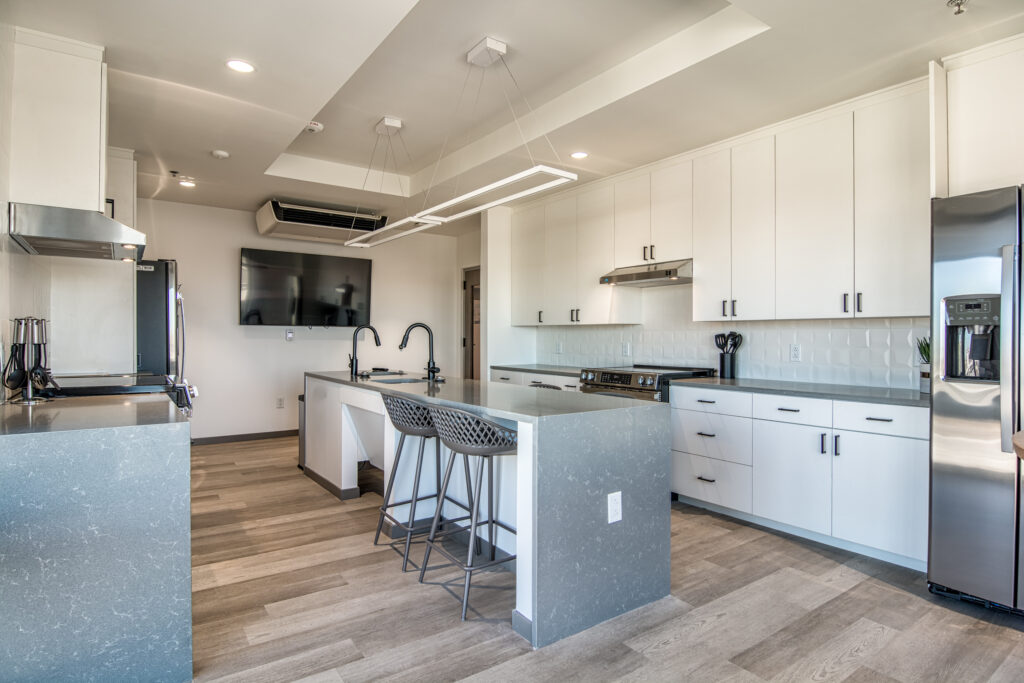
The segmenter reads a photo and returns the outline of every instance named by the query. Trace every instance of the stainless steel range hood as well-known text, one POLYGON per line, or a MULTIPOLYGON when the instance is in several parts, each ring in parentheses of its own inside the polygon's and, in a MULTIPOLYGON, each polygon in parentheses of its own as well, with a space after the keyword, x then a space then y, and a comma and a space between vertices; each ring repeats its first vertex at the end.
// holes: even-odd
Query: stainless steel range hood
POLYGON ((10 236, 27 252, 34 255, 79 257, 112 260, 141 260, 146 243, 146 235, 95 211, 10 202, 9 207, 10 236))
POLYGON ((693 279, 692 259, 687 259, 651 264, 641 265, 616 269, 600 278, 599 283, 622 286, 645 287, 691 284, 693 279))

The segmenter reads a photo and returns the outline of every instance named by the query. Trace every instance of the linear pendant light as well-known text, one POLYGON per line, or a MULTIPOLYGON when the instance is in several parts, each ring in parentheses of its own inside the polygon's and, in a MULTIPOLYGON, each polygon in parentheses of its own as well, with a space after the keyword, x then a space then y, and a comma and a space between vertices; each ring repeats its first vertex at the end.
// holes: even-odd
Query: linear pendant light
MULTIPOLYGON (((467 192, 394 222, 390 222, 383 227, 348 240, 343 244, 354 247, 371 247, 438 226, 444 223, 461 219, 513 201, 539 193, 578 179, 576 173, 537 163, 530 168, 467 192), (445 211, 459 206, 498 190, 533 178, 539 183, 484 202, 444 216, 445 211), (387 233, 402 227, 408 228, 399 232, 387 233)), ((506 66, 503 57, 507 50, 507 44, 492 38, 486 37, 467 53, 467 62, 483 68, 499 60, 506 66)), ((522 137, 522 130, 510 101, 509 108, 522 137)), ((524 136, 522 140, 528 154, 533 159, 524 136)), ((509 69, 509 74, 518 91, 519 86, 509 69)), ((557 152, 548 138, 548 143, 557 158, 557 152)), ((444 152, 443 146, 438 159, 439 164, 444 152)), ((525 99, 520 90, 520 96, 525 99)))

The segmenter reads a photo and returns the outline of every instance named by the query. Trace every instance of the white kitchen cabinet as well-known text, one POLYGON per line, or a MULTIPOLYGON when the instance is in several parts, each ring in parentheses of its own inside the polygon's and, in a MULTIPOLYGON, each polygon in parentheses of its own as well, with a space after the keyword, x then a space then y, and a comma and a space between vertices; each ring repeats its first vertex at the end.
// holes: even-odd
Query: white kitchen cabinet
POLYGON ((693 167, 690 159, 673 165, 652 171, 650 177, 650 201, 651 205, 650 226, 650 257, 653 263, 692 258, 692 210, 693 192, 692 181, 693 167))
POLYGON ((693 386, 687 386, 673 385, 670 389, 670 400, 672 408, 745 417, 751 417, 753 394, 746 392, 710 388, 697 385, 693 386))
POLYGON ((571 195, 544 204, 544 258, 542 307, 544 312, 542 325, 567 325, 575 322, 577 303, 577 246, 576 223, 576 197, 571 195))
POLYGON ((641 320, 640 292, 637 288, 619 287, 599 284, 600 278, 614 269, 614 188, 606 185, 598 188, 580 192, 576 198, 576 275, 575 292, 576 322, 583 324, 639 324, 641 320))
POLYGON ((731 250, 731 177, 730 150, 727 149, 695 159, 693 165, 693 317, 695 321, 707 321, 726 320, 730 318, 732 265, 731 250))
POLYGON ((107 152, 106 212, 115 220, 129 227, 135 227, 137 187, 137 163, 134 159, 134 150, 108 147, 107 152))
POLYGON ((10 201, 101 211, 105 201, 106 127, 106 75, 102 47, 20 28, 15 29, 11 109, 10 186, 10 201))
POLYGON ((513 213, 511 221, 511 265, 512 325, 538 325, 543 319, 543 308, 542 299, 544 292, 543 276, 545 265, 545 211, 542 205, 527 208, 513 213))
POLYGON ((490 371, 490 381, 511 384, 523 384, 523 380, 522 373, 519 372, 492 368, 490 371))
POLYGON ((755 394, 753 398, 753 416, 758 419, 825 427, 833 427, 833 400, 776 394, 755 394))
POLYGON ((707 412, 672 409, 672 448, 675 450, 749 466, 752 464, 752 420, 748 417, 740 417, 707 412))
POLYGON ((836 430, 833 437, 832 532, 835 537, 923 561, 927 559, 929 475, 929 442, 924 439, 914 439, 842 430, 836 430))
POLYGON ((689 453, 672 451, 672 474, 671 489, 678 494, 749 514, 752 508, 752 468, 744 465, 718 460, 689 453))
POLYGON ((651 262, 649 253, 651 241, 651 185, 649 173, 623 178, 614 184, 614 264, 616 268, 638 265, 651 262))
POLYGON ((827 535, 831 533, 832 481, 831 429, 805 425, 757 420, 753 420, 753 514, 775 521, 827 535))
POLYGON ((853 113, 847 112, 778 132, 776 136, 776 239, 775 250, 776 272, 776 317, 780 319, 840 318, 853 316, 854 240, 853 113))
POLYGON ((775 318, 775 147, 774 136, 737 145, 731 149, 731 287, 730 317, 735 320, 762 320, 775 318))
POLYGON ((923 85, 916 91, 855 110, 854 115, 855 222, 854 293, 853 308, 857 316, 888 317, 929 315, 931 253, 929 159, 929 105, 927 88, 923 85))

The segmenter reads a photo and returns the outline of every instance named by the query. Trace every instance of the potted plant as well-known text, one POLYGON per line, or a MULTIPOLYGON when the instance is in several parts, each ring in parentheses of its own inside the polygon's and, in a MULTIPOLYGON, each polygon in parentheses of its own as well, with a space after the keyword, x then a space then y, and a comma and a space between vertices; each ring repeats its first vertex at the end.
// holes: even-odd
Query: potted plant
POLYGON ((930 393, 931 387, 931 375, 930 371, 931 351, 931 341, 930 337, 917 338, 916 344, 920 359, 920 393, 930 393))

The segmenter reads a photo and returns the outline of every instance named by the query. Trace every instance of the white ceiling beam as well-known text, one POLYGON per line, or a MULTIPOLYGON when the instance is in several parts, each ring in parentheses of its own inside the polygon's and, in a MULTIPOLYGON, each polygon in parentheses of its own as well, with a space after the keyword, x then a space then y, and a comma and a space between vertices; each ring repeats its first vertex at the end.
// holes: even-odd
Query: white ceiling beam
POLYGON ((270 166, 265 173, 272 176, 317 183, 402 197, 409 197, 410 178, 404 175, 387 172, 382 174, 379 169, 371 169, 361 166, 346 164, 299 155, 285 152, 281 154, 270 166))

